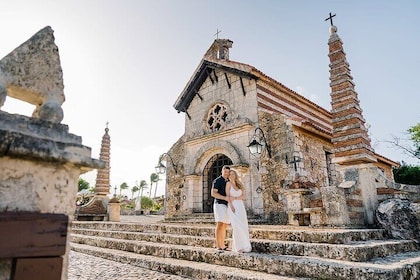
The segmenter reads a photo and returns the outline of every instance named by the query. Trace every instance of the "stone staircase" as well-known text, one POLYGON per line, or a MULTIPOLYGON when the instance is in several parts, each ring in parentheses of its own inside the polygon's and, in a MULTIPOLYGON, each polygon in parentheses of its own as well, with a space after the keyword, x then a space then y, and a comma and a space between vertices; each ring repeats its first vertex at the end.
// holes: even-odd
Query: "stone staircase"
MULTIPOLYGON (((193 279, 359 279, 420 279, 420 253, 418 245, 414 241, 404 240, 390 240, 385 238, 383 230, 373 229, 334 229, 265 225, 250 225, 250 233, 253 252, 244 254, 238 254, 228 251, 219 251, 214 248, 214 225, 203 222, 171 222, 141 223, 83 222, 73 221, 70 246, 72 250, 149 269, 182 276, 193 279)), ((231 228, 228 229, 227 243, 231 241, 231 228)))

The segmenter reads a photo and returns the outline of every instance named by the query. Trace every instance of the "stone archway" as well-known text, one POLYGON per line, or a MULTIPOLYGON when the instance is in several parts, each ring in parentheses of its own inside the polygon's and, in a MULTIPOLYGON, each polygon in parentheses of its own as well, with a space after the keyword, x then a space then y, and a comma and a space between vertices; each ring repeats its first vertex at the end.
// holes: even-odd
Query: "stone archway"
POLYGON ((232 165, 232 160, 224 154, 216 154, 210 158, 204 168, 202 176, 203 180, 202 184, 203 188, 203 213, 213 213, 213 203, 214 199, 211 195, 211 190, 213 181, 221 174, 222 167, 225 165, 232 165))

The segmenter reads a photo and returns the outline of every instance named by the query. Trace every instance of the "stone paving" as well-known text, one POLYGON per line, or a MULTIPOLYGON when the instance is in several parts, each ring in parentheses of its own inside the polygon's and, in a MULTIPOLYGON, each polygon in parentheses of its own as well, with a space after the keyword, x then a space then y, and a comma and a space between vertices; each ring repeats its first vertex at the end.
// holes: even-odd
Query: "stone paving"
MULTIPOLYGON (((175 280, 190 279, 181 276, 171 275, 138 267, 96 257, 78 252, 70 251, 69 257, 68 280, 83 280, 102 279, 107 280, 116 279, 121 280, 144 279, 151 279, 156 280, 160 279, 171 280, 175 280)), ((164 219, 163 216, 148 215, 150 216, 121 216, 121 222, 146 223, 155 223, 164 219)))
POLYGON ((72 251, 70 251, 69 257, 68 280, 88 280, 99 279, 110 280, 114 279, 123 280, 148 279, 159 280, 157 279, 173 280, 190 279, 181 276, 171 275, 155 271, 145 269, 131 265, 108 260, 85 254, 72 251))

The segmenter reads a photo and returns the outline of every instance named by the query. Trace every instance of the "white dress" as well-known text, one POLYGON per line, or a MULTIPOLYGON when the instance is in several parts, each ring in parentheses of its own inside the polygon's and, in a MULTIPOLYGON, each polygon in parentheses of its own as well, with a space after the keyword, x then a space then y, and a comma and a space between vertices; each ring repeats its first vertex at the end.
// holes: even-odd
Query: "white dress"
MULTIPOLYGON (((231 202, 235 209, 235 212, 233 212, 229 204, 228 209, 228 214, 230 218, 232 229, 232 251, 235 252, 241 251, 244 252, 250 252, 252 248, 250 243, 248 223, 247 216, 243 200, 234 200, 231 202)), ((230 186, 230 196, 235 197, 240 197, 242 194, 242 190, 239 189, 237 190, 230 186)))

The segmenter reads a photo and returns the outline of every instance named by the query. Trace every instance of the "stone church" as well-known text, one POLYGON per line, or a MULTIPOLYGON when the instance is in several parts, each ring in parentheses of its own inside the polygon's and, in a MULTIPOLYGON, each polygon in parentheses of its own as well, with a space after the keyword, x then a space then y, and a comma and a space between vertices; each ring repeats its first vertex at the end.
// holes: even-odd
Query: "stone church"
POLYGON ((252 66, 245 63, 230 60, 228 56, 234 42, 228 39, 216 39, 207 51, 190 79, 174 104, 177 113, 185 113, 185 132, 166 154, 170 157, 171 162, 167 161, 165 211, 167 218, 202 213, 213 213, 213 199, 210 194, 213 180, 220 175, 222 166, 226 164, 237 170, 245 186, 246 196, 245 203, 249 217, 257 217, 273 224, 314 225, 363 225, 372 223, 372 207, 378 203, 377 181, 375 176, 381 176, 393 182, 392 169, 397 163, 374 152, 372 148, 344 50, 336 28, 333 24, 330 29, 329 48, 332 110, 325 109, 252 66), (252 144, 261 149, 260 153, 251 153, 252 144))

